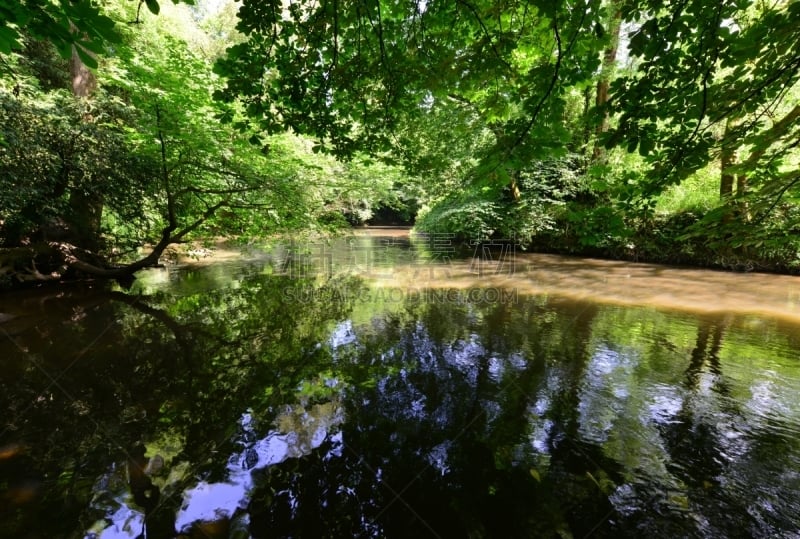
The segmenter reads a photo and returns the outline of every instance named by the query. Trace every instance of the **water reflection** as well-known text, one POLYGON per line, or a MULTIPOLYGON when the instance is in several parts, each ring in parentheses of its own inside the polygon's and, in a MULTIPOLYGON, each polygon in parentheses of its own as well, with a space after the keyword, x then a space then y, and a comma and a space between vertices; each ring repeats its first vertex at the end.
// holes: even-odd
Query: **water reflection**
POLYGON ((183 493, 183 503, 176 519, 176 529, 182 533, 190 533, 196 523, 235 519, 240 528, 246 529, 250 521, 245 514, 254 485, 254 474, 263 468, 281 463, 291 458, 299 458, 309 454, 329 438, 329 443, 336 446, 341 444, 341 433, 329 433, 343 421, 340 407, 334 402, 311 406, 308 410, 302 407, 287 408, 276 420, 279 428, 258 439, 250 412, 244 414, 241 420, 241 431, 236 440, 242 449, 229 457, 226 476, 223 481, 212 483, 203 481, 183 493))
MULTIPOLYGON (((793 494, 800 488, 800 367, 796 325, 784 318, 731 313, 693 313, 579 300, 574 294, 527 294, 523 277, 513 302, 459 295, 442 301, 368 293, 389 285, 382 276, 288 275, 277 270, 287 262, 265 257, 184 270, 138 284, 140 295, 88 288, 53 294, 25 294, 0 304, 4 313, 0 399, 7 410, 0 434, 0 537, 446 537, 791 536, 800 532, 800 508, 793 494)), ((453 265, 453 287, 461 286, 453 265)))

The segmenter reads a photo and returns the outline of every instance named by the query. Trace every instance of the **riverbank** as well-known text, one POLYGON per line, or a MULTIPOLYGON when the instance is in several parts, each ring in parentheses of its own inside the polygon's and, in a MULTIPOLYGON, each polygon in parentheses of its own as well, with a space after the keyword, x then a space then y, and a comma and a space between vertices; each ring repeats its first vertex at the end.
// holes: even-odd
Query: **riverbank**
MULTIPOLYGON (((723 273, 760 273, 793 276, 800 273, 800 259, 790 257, 790 253, 769 257, 742 249, 716 249, 705 244, 701 237, 679 241, 668 230, 652 226, 626 238, 609 235, 589 245, 566 227, 546 234, 539 234, 526 244, 515 242, 515 251, 519 256, 526 253, 541 255, 542 260, 553 260, 553 256, 564 256, 576 261, 573 266, 602 267, 606 261, 615 273, 626 273, 625 268, 629 266, 634 274, 641 273, 636 264, 653 265, 652 272, 659 268, 677 271, 700 270, 714 270, 718 280, 723 273)), ((208 240, 172 245, 165 250, 158 262, 166 267, 203 266, 244 258, 262 257, 267 249, 281 242, 281 237, 273 237, 247 244, 230 238, 218 237, 208 240)), ((458 238, 450 233, 425 234, 408 227, 364 226, 343 230, 341 236, 299 234, 295 240, 307 245, 322 244, 330 245, 338 237, 383 237, 386 244, 415 240, 430 247, 439 242, 438 249, 453 250, 452 256, 469 258, 475 241, 458 238)), ((37 286, 51 288, 88 280, 79 278, 36 282, 13 282, 9 277, 0 287, 0 292, 37 286)), ((137 256, 146 256, 151 250, 144 246, 137 256)), ((784 285, 795 284, 791 278, 784 285)))
POLYGON ((765 235, 762 241, 739 239, 732 236, 723 241, 712 234, 699 230, 700 216, 688 213, 661 216, 645 223, 632 223, 625 227, 607 231, 599 231, 591 235, 582 235, 579 228, 562 222, 551 230, 535 235, 523 248, 535 252, 579 256, 633 262, 639 262, 739 272, 756 272, 795 275, 800 274, 800 251, 794 247, 789 234, 784 234, 778 239, 765 235))
MULTIPOLYGON (((392 290, 385 298, 390 300, 399 294, 414 295, 423 290, 504 290, 520 296, 548 296, 626 306, 643 305, 657 309, 685 311, 699 314, 728 313, 755 314, 800 323, 800 280, 790 275, 778 275, 755 271, 746 273, 696 267, 659 264, 637 261, 547 253, 532 253, 517 246, 501 255, 496 251, 489 255, 469 245, 458 246, 454 240, 445 235, 437 238, 412 233, 408 228, 378 227, 363 227, 350 230, 347 236, 336 239, 324 238, 308 239, 303 246, 313 271, 318 270, 321 275, 353 274, 364 278, 379 289, 392 290), (386 254, 401 248, 400 254, 390 258, 386 254)), ((194 260, 183 256, 182 265, 203 266, 236 258, 229 247, 207 253, 205 258, 194 260)), ((259 249, 251 246, 242 256, 255 256, 259 249)))

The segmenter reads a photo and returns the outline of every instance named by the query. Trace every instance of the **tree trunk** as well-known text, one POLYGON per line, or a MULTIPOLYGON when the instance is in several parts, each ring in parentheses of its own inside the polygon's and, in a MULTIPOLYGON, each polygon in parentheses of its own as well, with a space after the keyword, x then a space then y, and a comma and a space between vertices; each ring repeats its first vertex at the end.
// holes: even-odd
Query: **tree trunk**
POLYGON ((588 152, 589 145, 591 141, 592 127, 590 120, 590 114, 592 98, 592 88, 588 85, 584 91, 584 99, 582 115, 583 121, 582 146, 585 152, 588 152))
MULTIPOLYGON (((72 242, 77 246, 90 251, 97 251, 102 247, 100 239, 101 221, 104 201, 102 195, 94 189, 94 185, 72 186, 69 199, 70 214, 68 218, 72 242)), ((96 89, 97 83, 95 75, 83 62, 78 55, 76 46, 73 46, 70 62, 70 74, 73 94, 77 99, 89 100, 96 89)), ((87 113, 84 117, 84 122, 91 122, 91 118, 87 113)))
POLYGON ((35 283, 73 278, 83 276, 88 276, 105 279, 115 279, 124 285, 132 282, 135 273, 141 269, 158 265, 160 257, 169 245, 179 242, 213 216, 221 208, 230 204, 230 200, 223 200, 210 207, 196 220, 180 229, 174 219, 162 230, 160 239, 149 254, 134 262, 121 266, 109 266, 106 261, 92 252, 67 242, 39 242, 29 247, 21 247, 10 249, 0 249, 0 288, 6 283, 15 284, 35 283))
POLYGON ((80 58, 77 52, 76 46, 73 45, 70 63, 70 77, 72 84, 73 93, 76 97, 83 98, 89 98, 93 94, 97 84, 95 75, 91 71, 83 62, 80 58))
POLYGON ((743 173, 738 174, 731 172, 731 168, 739 164, 737 156, 737 145, 735 142, 735 137, 732 132, 736 126, 736 120, 728 119, 726 123, 724 135, 722 141, 720 159, 720 198, 723 199, 732 197, 734 193, 734 186, 736 189, 736 196, 740 199, 746 195, 747 189, 747 175, 743 173))
POLYGON ((731 167, 734 163, 734 153, 732 149, 723 144, 720 161, 720 198, 724 199, 732 197, 733 191, 735 176, 729 172, 731 167))
POLYGON ((737 177, 737 190, 736 192, 738 197, 742 197, 747 194, 747 176, 743 174, 739 174, 737 177))
POLYGON ((98 251, 103 247, 101 237, 101 222, 103 207, 103 195, 96 192, 85 192, 80 189, 75 189, 70 193, 69 204, 70 209, 69 224, 70 238, 75 245, 91 251, 98 251))
POLYGON ((610 7, 614 11, 609 24, 609 43, 604 52, 600 76, 596 88, 595 104, 596 108, 602 110, 602 117, 595 130, 596 137, 592 155, 592 160, 596 162, 602 160, 605 154, 605 150, 600 142, 600 135, 609 130, 608 113, 601 108, 609 101, 609 89, 615 66, 618 48, 621 24, 621 13, 619 0, 615 0, 610 7))
POLYGON ((509 186, 510 191, 512 198, 514 202, 519 202, 520 198, 521 198, 521 194, 518 182, 518 171, 513 171, 511 175, 511 180, 509 186))

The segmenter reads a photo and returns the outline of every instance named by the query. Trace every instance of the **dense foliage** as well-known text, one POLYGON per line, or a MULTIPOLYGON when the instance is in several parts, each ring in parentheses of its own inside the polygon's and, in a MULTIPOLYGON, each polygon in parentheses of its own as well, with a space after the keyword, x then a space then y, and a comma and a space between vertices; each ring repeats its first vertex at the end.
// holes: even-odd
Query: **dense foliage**
POLYGON ((267 137, 241 129, 238 112, 229 108, 222 112, 210 96, 221 84, 210 65, 229 39, 236 39, 230 12, 180 6, 161 9, 158 18, 126 2, 107 5, 105 15, 90 22, 137 20, 142 24, 114 27, 114 38, 106 41, 101 57, 78 55, 79 44, 65 62, 52 45, 35 41, 36 33, 23 34, 21 51, 3 57, 7 71, 0 85, 0 170, 4 180, 0 189, 0 242, 6 248, 1 266, 5 282, 53 280, 80 274, 124 278, 140 268, 154 264, 169 245, 218 236, 251 238, 298 228, 328 229, 368 220, 378 207, 405 208, 401 171, 357 155, 347 164, 313 152, 311 142, 287 132, 267 137), (222 124, 215 117, 228 113, 234 125, 222 124))
POLYGON ((418 230, 451 232, 466 239, 502 237, 541 249, 664 261, 794 270, 798 267, 797 226, 800 46, 797 2, 606 0, 582 0, 576 3, 462 0, 411 2, 267 1, 172 3, 144 0, 137 3, 81 1, 0 3, 1 119, 0 240, 7 249, 2 266, 7 279, 38 280, 80 273, 117 276, 154 263, 167 244, 217 236, 256 236, 303 227, 326 228, 366 222, 411 223, 419 210, 418 230), (154 256, 122 258, 146 243, 154 247, 154 256))

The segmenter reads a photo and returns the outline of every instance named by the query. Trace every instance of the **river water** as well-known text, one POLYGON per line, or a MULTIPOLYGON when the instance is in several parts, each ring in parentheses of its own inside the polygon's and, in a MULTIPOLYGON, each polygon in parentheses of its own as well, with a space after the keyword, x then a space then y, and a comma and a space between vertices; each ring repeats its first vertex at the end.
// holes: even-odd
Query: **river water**
POLYGON ((786 276, 726 273, 524 253, 507 243, 456 248, 445 234, 411 239, 403 230, 374 230, 331 242, 301 240, 144 272, 130 290, 87 285, 0 295, 0 401, 0 538, 255 537, 800 537, 800 279, 786 276))

